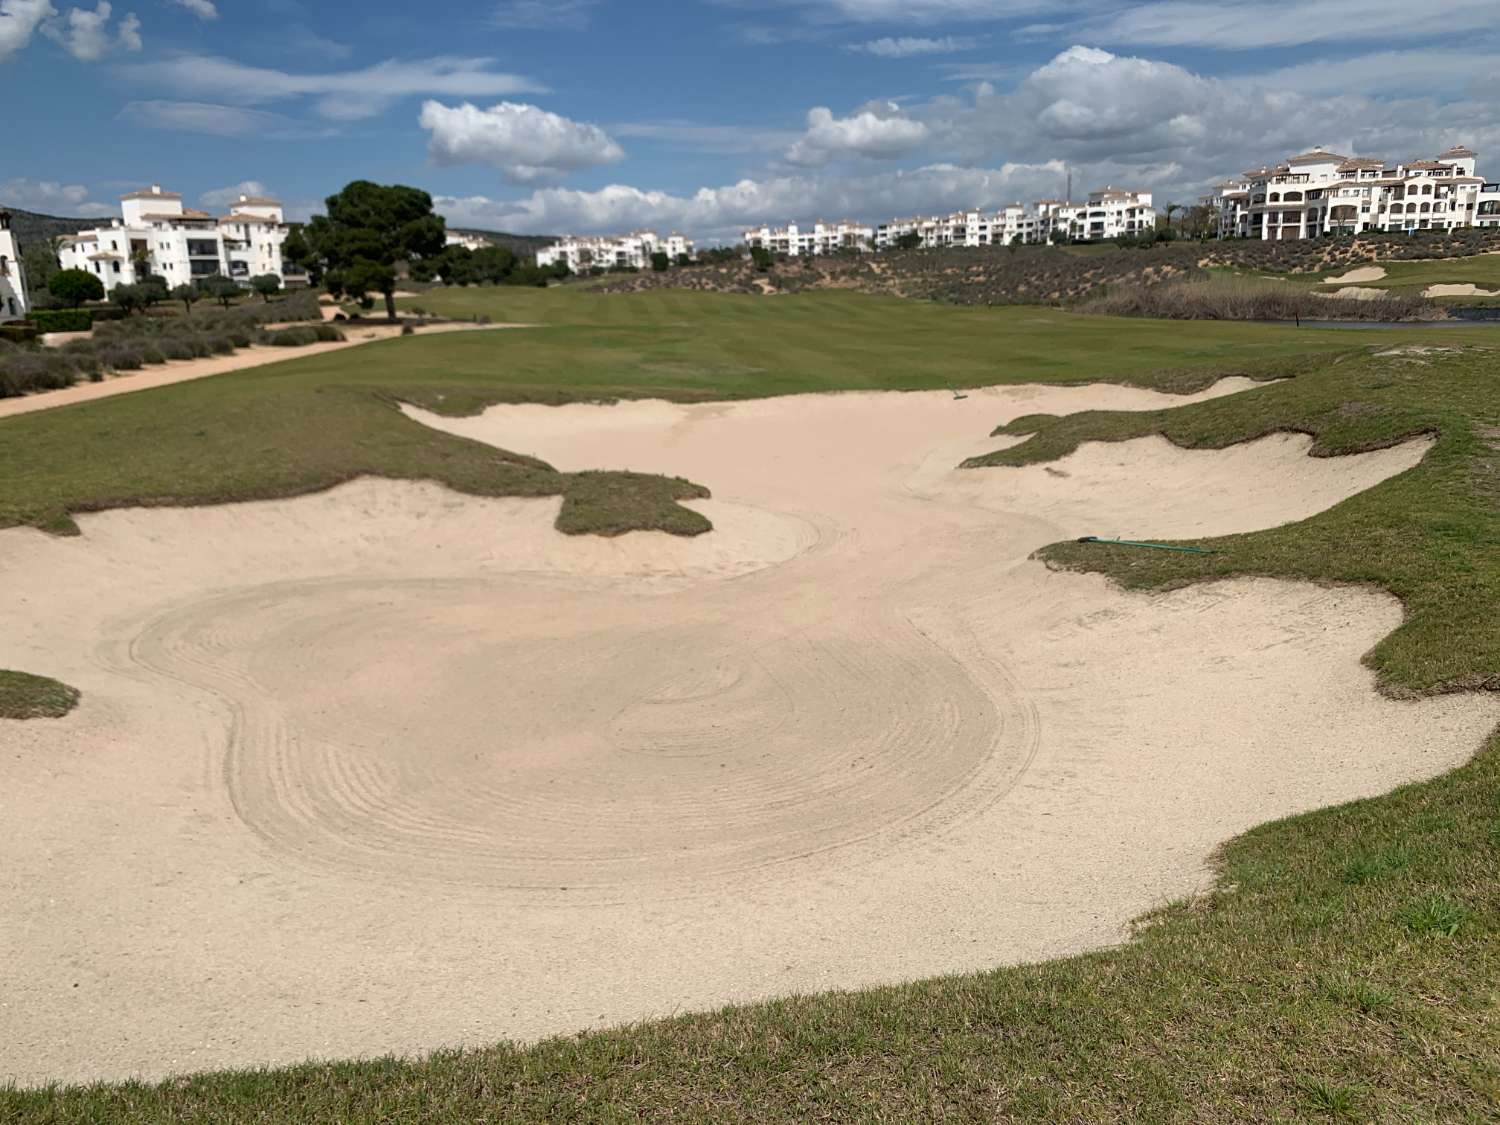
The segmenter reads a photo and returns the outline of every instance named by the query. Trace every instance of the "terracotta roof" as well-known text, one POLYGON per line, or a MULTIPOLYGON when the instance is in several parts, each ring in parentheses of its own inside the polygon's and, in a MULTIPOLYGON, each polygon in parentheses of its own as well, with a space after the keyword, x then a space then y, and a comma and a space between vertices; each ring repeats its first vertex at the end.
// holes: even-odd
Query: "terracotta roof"
POLYGON ((1474 157, 1478 155, 1474 150, 1462 145, 1457 145, 1440 154, 1440 157, 1474 157))
POLYGON ((1363 158, 1350 158, 1338 166, 1338 171, 1366 169, 1384 169, 1384 163, 1381 159, 1363 158))
POLYGON ((209 213, 193 209, 186 208, 180 213, 145 213, 141 215, 141 219, 147 221, 176 221, 180 220, 197 221, 208 220, 214 218, 209 213))
POLYGON ((1451 167, 1451 165, 1432 160, 1420 160, 1409 162, 1403 166, 1408 169, 1433 170, 1445 169, 1451 167))
POLYGON ((154 191, 148 188, 128 193, 120 197, 121 201, 142 198, 182 199, 181 193, 158 190, 154 191))
POLYGON ((280 201, 269 197, 242 196, 236 201, 238 204, 268 206, 281 206, 280 201))
POLYGON ((1288 159, 1287 164, 1312 163, 1320 163, 1329 161, 1346 162, 1352 158, 1320 149, 1315 149, 1308 152, 1293 156, 1288 159))

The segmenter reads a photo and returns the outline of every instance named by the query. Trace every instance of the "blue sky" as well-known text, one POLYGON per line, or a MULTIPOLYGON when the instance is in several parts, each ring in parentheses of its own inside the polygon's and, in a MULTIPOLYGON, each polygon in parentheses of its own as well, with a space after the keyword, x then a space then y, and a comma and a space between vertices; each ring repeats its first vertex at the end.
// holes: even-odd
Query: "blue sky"
POLYGON ((901 215, 1060 195, 1071 168, 1076 192, 1107 183, 1153 189, 1158 203, 1191 201, 1217 178, 1319 144, 1347 153, 1410 159, 1462 142, 1481 151, 1480 170, 1500 179, 1500 101, 1485 93, 1500 60, 1500 0, 1449 0, 1435 9, 1409 0, 1171 0, 1121 5, 1104 0, 444 0, 397 6, 304 0, 94 0, 81 8, 54 0, 0 0, 0 98, 10 107, 0 168, 0 202, 59 214, 113 214, 120 193, 156 181, 202 206, 219 207, 243 186, 277 195, 298 218, 351 178, 424 186, 454 224, 550 233, 660 226, 714 241, 755 222, 901 215))

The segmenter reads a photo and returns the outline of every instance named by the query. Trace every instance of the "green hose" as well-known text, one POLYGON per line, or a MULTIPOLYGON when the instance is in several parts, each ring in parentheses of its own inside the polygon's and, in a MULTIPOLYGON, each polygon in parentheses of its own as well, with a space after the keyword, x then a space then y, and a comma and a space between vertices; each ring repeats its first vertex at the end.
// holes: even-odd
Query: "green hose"
POLYGON ((1215 554, 1215 551, 1202 548, 1145 542, 1105 539, 1095 536, 1089 536, 1078 539, 1079 543, 1095 543, 1152 549, 1184 553, 1203 554, 1215 554))

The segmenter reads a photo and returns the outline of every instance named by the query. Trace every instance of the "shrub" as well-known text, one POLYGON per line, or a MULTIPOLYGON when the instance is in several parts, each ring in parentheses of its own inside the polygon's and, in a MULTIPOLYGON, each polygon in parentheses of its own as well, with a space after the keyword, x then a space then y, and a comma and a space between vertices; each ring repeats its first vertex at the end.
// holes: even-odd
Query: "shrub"
POLYGON ((263 333, 260 342, 273 346, 297 347, 322 342, 340 341, 346 338, 340 330, 329 324, 299 325, 263 333))
POLYGON ((92 273, 79 269, 58 270, 48 281, 48 290, 56 298, 71 307, 76 307, 86 301, 99 300, 104 297, 104 287, 102 281, 92 273))
POLYGON ((409 336, 415 334, 415 327, 408 323, 402 325, 401 332, 401 336, 409 336))
POLYGON ((33 310, 27 315, 27 320, 34 324, 39 332, 66 332, 89 331, 93 326, 93 314, 90 309, 33 310))
POLYGON ((35 340, 38 334, 37 328, 31 324, 23 323, 7 323, 0 326, 0 339, 13 343, 23 343, 35 340))
POLYGON ((13 397, 43 390, 58 389, 73 385, 77 379, 77 372, 68 358, 57 353, 19 349, 0 354, 0 397, 13 397))
POLYGON ((116 371, 129 371, 141 369, 144 362, 141 352, 137 347, 127 343, 113 343, 101 350, 99 354, 100 361, 107 367, 116 371))

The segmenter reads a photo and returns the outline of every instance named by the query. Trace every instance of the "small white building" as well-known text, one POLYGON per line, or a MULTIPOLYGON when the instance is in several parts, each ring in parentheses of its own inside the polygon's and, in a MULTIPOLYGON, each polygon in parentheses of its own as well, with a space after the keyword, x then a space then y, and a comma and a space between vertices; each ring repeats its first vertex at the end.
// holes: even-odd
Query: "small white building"
POLYGON ((564 262, 573 273, 586 273, 594 269, 649 269, 654 253, 665 253, 673 263, 693 256, 695 243, 676 231, 663 238, 653 231, 637 231, 621 236, 565 237, 552 246, 541 249, 537 254, 537 265, 544 268, 564 262))
POLYGON ((1487 183, 1476 173, 1477 153, 1465 146, 1454 146, 1432 159, 1415 159, 1404 163, 1342 155, 1319 148, 1291 157, 1278 165, 1246 170, 1239 178, 1218 184, 1204 200, 1219 208, 1219 236, 1282 240, 1371 231, 1403 233, 1480 226, 1500 226, 1500 184, 1487 183))
POLYGON ((11 214, 0 209, 0 323, 24 317, 29 307, 28 296, 23 263, 11 226, 11 214))
POLYGON ((494 244, 489 238, 476 232, 468 231, 448 230, 445 239, 445 246, 461 246, 472 252, 490 247, 494 244))
POLYGON ((62 268, 88 270, 100 278, 107 291, 156 276, 172 287, 219 274, 245 283, 257 275, 276 274, 287 285, 306 284, 306 275, 285 265, 280 250, 289 230, 284 220, 281 204, 273 199, 241 195, 225 216, 183 207, 182 195, 155 186, 120 197, 122 216, 107 226, 85 231, 60 241, 58 255, 62 268))

